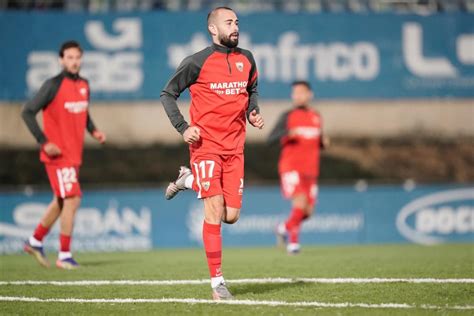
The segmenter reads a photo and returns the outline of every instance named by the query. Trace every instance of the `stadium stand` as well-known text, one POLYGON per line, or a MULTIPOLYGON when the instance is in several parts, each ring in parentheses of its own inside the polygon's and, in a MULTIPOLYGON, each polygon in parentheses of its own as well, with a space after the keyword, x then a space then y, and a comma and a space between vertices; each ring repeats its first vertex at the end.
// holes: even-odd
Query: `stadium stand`
POLYGON ((120 12, 143 11, 158 10, 179 11, 190 10, 194 11, 203 10, 208 10, 213 7, 224 5, 230 6, 241 12, 258 12, 273 11, 296 12, 379 12, 422 13, 467 11, 474 12, 474 0, 252 0, 234 0, 230 1, 214 0, 0 0, 0 10, 53 10, 103 12, 115 11, 120 12))

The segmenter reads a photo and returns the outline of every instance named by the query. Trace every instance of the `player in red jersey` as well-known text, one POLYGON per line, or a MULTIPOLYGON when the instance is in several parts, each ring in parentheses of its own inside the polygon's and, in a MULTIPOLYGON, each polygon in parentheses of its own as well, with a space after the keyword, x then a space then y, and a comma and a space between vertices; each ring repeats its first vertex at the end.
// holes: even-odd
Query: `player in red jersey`
POLYGON ((43 240, 56 220, 60 217, 60 249, 56 266, 63 269, 73 269, 78 267, 77 262, 73 259, 70 248, 75 213, 80 205, 81 195, 79 180, 79 168, 82 162, 84 132, 86 128, 93 137, 101 143, 105 143, 106 137, 104 133, 96 129, 90 117, 88 110, 90 96, 89 85, 87 80, 79 76, 82 57, 82 50, 78 42, 68 41, 61 46, 59 53, 59 60, 63 68, 61 73, 45 82, 32 100, 26 103, 22 112, 22 116, 28 128, 40 145, 40 160, 44 163, 54 196, 39 224, 30 238, 25 241, 24 250, 35 257, 42 266, 49 267, 49 263, 43 251, 43 240), (43 114, 43 122, 44 132, 40 128, 35 117, 40 110, 43 114))
POLYGON ((211 278, 211 285, 214 300, 233 298, 226 286, 221 269, 222 249, 221 222, 232 224, 239 220, 244 184, 244 158, 243 153, 247 118, 251 125, 261 129, 264 125, 257 103, 257 70, 253 56, 248 50, 237 48, 239 35, 238 19, 234 11, 226 7, 220 7, 211 11, 208 16, 208 31, 212 37, 213 45, 184 59, 162 92, 161 99, 167 114, 172 124, 183 136, 185 142, 189 144, 191 170, 183 166, 177 180, 168 187, 165 198, 170 199, 180 190, 192 188, 204 202, 203 240, 211 278), (190 114, 190 125, 185 121, 178 108, 176 100, 187 87, 190 92, 191 99, 190 114))
POLYGON ((292 93, 293 109, 282 114, 268 139, 269 143, 281 143, 281 150, 279 164, 279 171, 283 196, 292 200, 292 210, 286 222, 277 226, 277 236, 280 243, 287 243, 287 250, 289 254, 295 254, 300 251, 299 234, 302 222, 312 215, 317 198, 318 189, 317 180, 319 173, 320 149, 329 145, 329 139, 322 136, 322 121, 319 113, 308 107, 313 95, 309 82, 297 81, 292 84, 292 93))

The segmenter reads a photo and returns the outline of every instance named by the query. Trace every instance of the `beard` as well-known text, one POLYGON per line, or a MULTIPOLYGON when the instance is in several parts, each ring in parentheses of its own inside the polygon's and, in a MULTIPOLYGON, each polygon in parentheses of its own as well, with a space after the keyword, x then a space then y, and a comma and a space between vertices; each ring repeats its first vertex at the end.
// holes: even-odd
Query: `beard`
POLYGON ((78 74, 80 71, 81 67, 79 66, 71 65, 73 66, 65 67, 64 68, 65 70, 70 73, 74 74, 78 74))
POLYGON ((238 46, 238 41, 239 43, 238 36, 239 34, 237 33, 233 33, 229 35, 228 36, 224 35, 219 36, 219 40, 220 44, 229 48, 234 48, 238 46), (237 35, 237 37, 235 39, 231 39, 231 35, 237 35))

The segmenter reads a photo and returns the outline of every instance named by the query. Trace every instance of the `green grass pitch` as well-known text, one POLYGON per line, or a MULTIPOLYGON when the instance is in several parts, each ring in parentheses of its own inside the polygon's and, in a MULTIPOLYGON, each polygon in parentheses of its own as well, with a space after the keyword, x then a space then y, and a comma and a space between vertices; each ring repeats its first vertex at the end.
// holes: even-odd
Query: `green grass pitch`
MULTIPOLYGON (((345 283, 335 284, 296 282, 282 283, 235 283, 227 282, 237 301, 246 300, 256 305, 228 305, 205 302, 191 304, 186 302, 143 302, 135 301, 131 303, 107 302, 34 302, 0 301, 0 315, 14 314, 21 315, 35 314, 52 315, 64 314, 91 315, 101 314, 116 315, 175 315, 179 314, 198 315, 408 315, 472 315, 474 311, 474 283, 345 283), (330 303, 328 306, 270 306, 263 301, 306 302, 330 303), (369 307, 355 306, 332 306, 337 303, 367 303, 369 307), (379 307, 389 303, 406 304, 407 308, 379 307)), ((211 298, 210 284, 173 285, 14 285, 4 281, 34 280, 38 281, 117 280, 196 280, 209 278, 203 250, 197 249, 159 250, 147 252, 111 253, 77 253, 76 258, 82 267, 74 271, 61 271, 54 267, 47 269, 42 268, 28 255, 0 256, 0 297, 32 297, 44 299, 64 298, 87 299, 160 299, 165 298, 206 300, 211 298)), ((262 278, 397 278, 474 279, 474 244, 453 244, 427 247, 412 245, 338 246, 305 246, 301 255, 289 256, 282 250, 275 248, 224 248, 223 269, 227 280, 262 278)), ((54 253, 49 260, 54 263, 54 253)))

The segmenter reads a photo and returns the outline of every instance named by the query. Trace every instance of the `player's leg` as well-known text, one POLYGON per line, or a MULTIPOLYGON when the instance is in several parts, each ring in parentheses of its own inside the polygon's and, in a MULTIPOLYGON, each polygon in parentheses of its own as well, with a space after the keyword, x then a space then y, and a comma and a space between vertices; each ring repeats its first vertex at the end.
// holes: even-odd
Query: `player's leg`
POLYGON ((59 238, 60 244, 60 248, 56 264, 58 268, 67 269, 73 269, 78 267, 78 265, 75 261, 72 256, 71 249, 71 242, 73 230, 74 222, 75 215, 80 205, 81 200, 81 196, 72 196, 64 199, 63 203, 63 207, 60 218, 60 234, 59 238))
POLYGON ((202 199, 204 203, 204 217, 202 235, 203 233, 203 243, 211 279, 212 294, 214 299, 229 299, 233 297, 227 290, 222 272, 222 246, 221 223, 225 208, 224 200, 222 192, 221 180, 222 172, 222 163, 221 158, 217 155, 205 154, 199 155, 191 155, 191 163, 194 180, 193 185, 193 189, 197 192, 198 198, 202 199))
POLYGON ((300 192, 293 195, 292 201, 292 209, 288 218, 285 224, 286 229, 288 233, 288 239, 287 250, 289 254, 297 254, 300 250, 299 237, 302 221, 307 217, 306 212, 308 205, 308 201, 305 193, 300 192))
POLYGON ((221 223, 225 208, 223 194, 204 198, 204 212, 205 217, 203 225, 203 241, 207 259, 211 279, 212 295, 215 300, 229 299, 233 298, 226 286, 222 271, 222 246, 221 223))
POLYGON ((242 200, 244 188, 244 157, 242 153, 237 155, 232 155, 224 156, 223 160, 222 175, 222 189, 224 197, 225 208, 222 221, 227 224, 233 224, 237 222, 240 216, 240 212, 242 205, 242 200))
POLYGON ((222 251, 221 222, 232 224, 238 221, 242 204, 243 184, 243 155, 233 155, 221 157, 221 174, 222 194, 210 198, 205 200, 205 206, 206 218, 203 231, 203 235, 206 248, 206 253, 208 257, 208 261, 213 262, 214 266, 210 265, 211 280, 213 291, 213 298, 217 300, 224 299, 231 299, 233 298, 226 285, 223 277, 221 268, 222 260, 222 251), (214 245, 213 249, 209 246, 214 245))
POLYGON ((300 217, 302 217, 302 206, 304 206, 301 200, 298 196, 298 190, 300 183, 300 174, 294 170, 281 173, 280 175, 281 187, 281 191, 284 198, 292 200, 292 208, 290 212, 289 216, 286 221, 278 224, 276 228, 277 245, 282 246, 287 246, 290 242, 290 233, 292 236, 293 241, 295 236, 293 228, 296 222, 298 222, 300 217))
POLYGON ((58 218, 61 212, 62 200, 55 196, 48 206, 45 213, 41 219, 32 235, 25 241, 24 248, 25 252, 29 253, 35 257, 39 264, 45 267, 49 267, 50 264, 46 257, 44 253, 43 246, 43 240, 49 232, 51 228, 58 218))
POLYGON ((300 246, 299 239, 302 223, 312 215, 317 195, 317 186, 315 180, 304 176, 295 190, 295 193, 292 199, 292 211, 286 225, 288 233, 288 241, 287 250, 289 254, 295 254, 299 252, 301 248, 300 246))
POLYGON ((240 217, 240 209, 226 206, 222 217, 222 222, 224 222, 226 224, 233 224, 237 222, 240 217))
POLYGON ((73 269, 78 267, 78 265, 73 258, 71 252, 71 242, 75 215, 80 205, 82 195, 78 179, 79 173, 79 169, 76 167, 69 167, 62 167, 60 171, 61 176, 60 187, 61 195, 63 198, 63 203, 60 218, 60 234, 59 238, 60 244, 60 248, 56 265, 58 268, 67 269, 73 269))
POLYGON ((204 212, 203 235, 203 242, 206 254, 211 280, 212 295, 214 300, 228 299, 232 299, 232 296, 226 286, 222 271, 222 246, 221 223, 225 208, 223 194, 213 196, 204 198, 204 212))
POLYGON ((41 266, 49 267, 50 265, 44 253, 43 246, 43 240, 49 232, 51 228, 58 218, 60 214, 62 206, 62 202, 61 195, 63 191, 61 186, 62 180, 61 167, 49 164, 45 164, 45 167, 54 197, 50 204, 49 204, 45 213, 41 219, 32 236, 27 239, 24 244, 24 250, 35 258, 41 266))
POLYGON ((168 201, 169 200, 175 197, 179 192, 180 191, 193 188, 194 177, 191 170, 185 166, 181 166, 176 180, 172 182, 170 182, 165 191, 165 197, 168 201))
POLYGON ((305 219, 306 220, 313 216, 315 210, 315 206, 317 202, 319 188, 315 179, 310 183, 309 190, 307 193, 307 197, 308 201, 306 210, 305 211, 306 216, 305 219))

